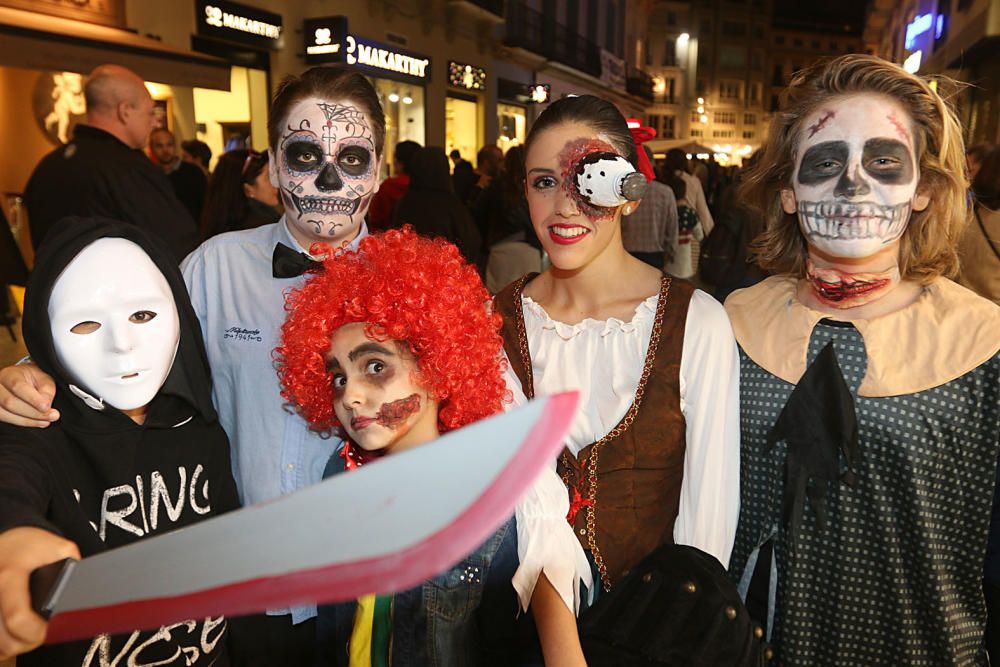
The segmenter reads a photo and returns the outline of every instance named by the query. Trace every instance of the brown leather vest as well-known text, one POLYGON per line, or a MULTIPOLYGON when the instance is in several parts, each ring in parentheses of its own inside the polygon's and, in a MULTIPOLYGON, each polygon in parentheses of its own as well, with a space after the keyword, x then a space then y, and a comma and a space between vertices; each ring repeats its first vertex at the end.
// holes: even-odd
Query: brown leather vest
MULTIPOLYGON (((604 590, 608 590, 642 559, 660 545, 672 543, 673 527, 678 511, 685 450, 685 421, 680 409, 680 362, 688 307, 694 288, 689 282, 664 276, 654 327, 636 397, 625 417, 605 438, 584 448, 576 458, 567 450, 561 455, 558 471, 570 490, 571 510, 578 508, 572 524, 584 548, 590 551, 601 575, 604 590)), ((527 397, 534 397, 530 356, 524 329, 521 295, 524 284, 538 274, 530 274, 503 289, 495 298, 496 309, 502 316, 505 351, 527 397)))

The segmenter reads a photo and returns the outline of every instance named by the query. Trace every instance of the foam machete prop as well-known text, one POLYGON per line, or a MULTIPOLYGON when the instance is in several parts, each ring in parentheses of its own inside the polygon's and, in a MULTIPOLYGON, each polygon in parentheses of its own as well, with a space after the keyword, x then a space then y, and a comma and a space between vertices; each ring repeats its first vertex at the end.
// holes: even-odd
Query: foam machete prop
POLYGON ((449 433, 436 440, 275 500, 246 508, 170 533, 78 561, 67 560, 38 569, 32 574, 32 598, 37 610, 49 618, 47 643, 53 643, 164 625, 189 618, 252 613, 268 608, 349 600, 364 594, 402 591, 442 572, 474 549, 511 515, 517 500, 559 453, 579 400, 575 391, 536 399, 519 408, 449 433))

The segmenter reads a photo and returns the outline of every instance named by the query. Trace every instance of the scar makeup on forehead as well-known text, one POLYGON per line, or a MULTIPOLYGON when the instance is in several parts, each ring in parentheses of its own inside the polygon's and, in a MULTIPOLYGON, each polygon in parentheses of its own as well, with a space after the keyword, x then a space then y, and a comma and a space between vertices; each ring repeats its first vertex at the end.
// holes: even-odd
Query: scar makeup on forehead
POLYGON ((901 139, 908 143, 910 140, 910 136, 905 126, 896 116, 895 112, 890 112, 886 117, 894 127, 901 139))
POLYGON ((565 145, 558 156, 561 173, 562 186, 565 191, 575 202, 579 211, 592 221, 606 221, 612 219, 616 210, 612 207, 602 207, 591 204, 579 191, 576 180, 576 169, 581 159, 594 152, 609 152, 617 154, 616 150, 607 142, 596 139, 581 138, 569 142, 565 145))
POLYGON ((832 111, 826 111, 814 124, 809 127, 809 133, 808 137, 811 138, 826 126, 830 120, 834 118, 836 114, 832 111))
POLYGON ((375 416, 375 419, 378 424, 390 429, 394 429, 398 427, 407 419, 418 411, 420 407, 420 397, 416 394, 411 394, 410 396, 383 404, 375 416))

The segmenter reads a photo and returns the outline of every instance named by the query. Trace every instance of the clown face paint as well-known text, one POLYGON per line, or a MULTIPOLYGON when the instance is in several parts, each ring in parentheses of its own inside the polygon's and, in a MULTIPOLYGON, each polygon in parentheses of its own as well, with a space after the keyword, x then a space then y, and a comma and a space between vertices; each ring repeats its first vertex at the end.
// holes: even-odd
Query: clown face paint
POLYGON ((438 437, 437 403, 422 386, 413 381, 419 371, 416 360, 410 354, 400 352, 405 348, 398 343, 371 339, 365 334, 363 322, 341 326, 331 337, 331 347, 327 357, 327 365, 332 375, 335 414, 352 441, 367 451, 380 451, 387 454, 403 450, 438 437))
POLYGON ((179 320, 172 293, 166 280, 152 261, 138 245, 121 238, 104 238, 89 245, 70 262, 54 284, 48 306, 54 346, 59 360, 71 376, 71 390, 96 409, 106 403, 122 411, 132 411, 146 406, 159 391, 171 369, 179 341, 179 320))
POLYGON ((326 242, 336 246, 355 237, 377 186, 379 159, 376 153, 370 120, 360 107, 349 101, 340 102, 311 98, 294 105, 285 121, 286 130, 272 158, 271 163, 284 206, 287 220, 300 240, 326 242))
POLYGON ((909 220, 918 180, 917 162, 907 114, 893 100, 877 95, 865 94, 837 98, 819 108, 805 121, 801 135, 793 186, 795 206, 790 210, 789 202, 783 199, 787 211, 797 210, 801 229, 809 244, 831 257, 859 259, 872 256, 901 237, 909 220))

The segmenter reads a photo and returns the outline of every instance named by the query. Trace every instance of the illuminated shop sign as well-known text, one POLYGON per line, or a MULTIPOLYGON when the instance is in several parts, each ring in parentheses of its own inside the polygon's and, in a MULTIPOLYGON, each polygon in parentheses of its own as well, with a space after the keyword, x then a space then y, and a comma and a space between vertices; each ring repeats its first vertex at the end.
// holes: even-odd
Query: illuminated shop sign
POLYGON ((908 73, 918 73, 922 59, 922 51, 918 50, 905 59, 902 66, 908 73))
POLYGON ((449 61, 448 66, 448 84, 454 87, 472 90, 485 90, 486 78, 487 74, 485 69, 468 64, 461 63, 453 61, 449 61))
POLYGON ((430 59, 419 55, 353 35, 347 35, 343 49, 345 62, 376 73, 394 73, 397 78, 422 83, 430 78, 430 59))
POLYGON ((324 62, 340 62, 344 60, 341 54, 347 33, 347 18, 343 16, 334 16, 334 17, 306 19, 303 24, 303 35, 305 46, 306 61, 311 64, 316 64, 324 62))
POLYGON ((912 22, 907 25, 905 35, 905 49, 912 50, 918 37, 931 29, 933 25, 933 14, 929 13, 916 16, 912 22))
POLYGON ((327 62, 343 62, 378 76, 424 85, 431 75, 431 58, 390 45, 380 43, 348 32, 347 18, 343 16, 308 19, 303 22, 306 61, 312 64, 327 62))
POLYGON ((282 34, 282 19, 281 15, 236 3, 217 0, 196 0, 197 30, 200 35, 256 46, 275 47, 282 34))
POLYGON ((528 84, 516 82, 503 78, 498 78, 498 98, 504 99, 523 104, 540 103, 545 103, 549 101, 551 92, 549 84, 528 84))
POLYGON ((550 84, 537 84, 530 87, 530 98, 533 103, 545 103, 549 101, 550 97, 550 84))

